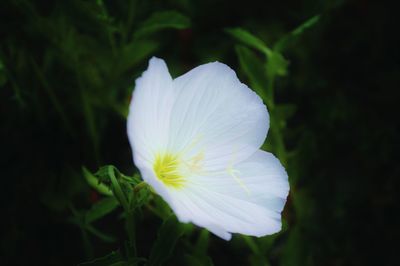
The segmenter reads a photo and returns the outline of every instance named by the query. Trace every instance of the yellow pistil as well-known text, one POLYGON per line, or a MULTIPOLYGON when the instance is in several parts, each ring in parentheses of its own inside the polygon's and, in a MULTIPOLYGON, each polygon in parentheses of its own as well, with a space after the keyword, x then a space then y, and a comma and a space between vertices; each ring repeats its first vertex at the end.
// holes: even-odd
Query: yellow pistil
POLYGON ((156 175, 165 185, 170 186, 177 189, 181 188, 184 184, 184 180, 183 176, 179 172, 179 166, 180 162, 178 156, 167 153, 156 154, 154 165, 153 168, 156 175))

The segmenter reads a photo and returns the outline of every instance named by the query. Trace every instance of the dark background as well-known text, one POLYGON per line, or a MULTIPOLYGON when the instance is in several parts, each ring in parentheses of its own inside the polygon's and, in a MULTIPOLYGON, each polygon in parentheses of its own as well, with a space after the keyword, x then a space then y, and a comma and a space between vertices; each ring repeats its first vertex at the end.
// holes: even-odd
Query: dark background
MULTIPOLYGON (((276 86, 276 102, 296 105, 296 113, 288 120, 284 135, 286 146, 293 156, 289 157, 291 192, 284 213, 286 228, 265 253, 272 265, 397 265, 399 232, 398 195, 400 167, 397 158, 399 125, 397 92, 400 82, 398 29, 396 25, 398 10, 380 1, 252 1, 138 1, 134 7, 124 0, 103 2, 107 14, 93 1, 6 1, 0 2, 0 89, 1 207, 1 264, 31 265, 36 262, 42 265, 74 265, 90 258, 104 255, 119 247, 125 236, 120 221, 111 215, 98 222, 99 227, 116 235, 119 240, 114 243, 105 243, 95 237, 90 237, 92 252, 84 248, 80 229, 69 221, 72 208, 87 208, 101 197, 84 182, 81 169, 83 165, 93 171, 103 164, 112 164, 128 175, 135 172, 126 135, 124 112, 135 80, 146 67, 148 58, 154 55, 164 58, 175 77, 204 62, 219 60, 237 70, 241 80, 246 82, 246 76, 241 72, 234 48, 235 41, 222 30, 227 27, 240 26, 254 33, 267 43, 271 43, 313 15, 322 14, 320 21, 305 33, 285 54, 290 63, 288 76, 278 79, 276 86), (189 29, 160 31, 139 42, 121 47, 120 43, 128 43, 135 29, 154 12, 162 10, 176 10, 190 18, 192 25, 189 29), (109 36, 117 36, 114 31, 115 24, 126 26, 126 39, 118 35, 114 46, 109 36), (133 9, 132 19, 126 14, 133 9)), ((250 265, 251 253, 237 238, 228 243, 212 236, 208 250, 215 265, 250 265)), ((142 253, 145 257, 160 221, 146 214, 139 226, 142 253)), ((185 250, 184 244, 177 244, 176 255, 185 250)))

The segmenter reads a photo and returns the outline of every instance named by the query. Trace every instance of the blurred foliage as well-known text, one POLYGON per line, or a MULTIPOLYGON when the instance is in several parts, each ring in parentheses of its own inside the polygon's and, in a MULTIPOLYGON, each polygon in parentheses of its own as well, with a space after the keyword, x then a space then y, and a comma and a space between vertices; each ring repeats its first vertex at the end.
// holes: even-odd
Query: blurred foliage
POLYGON ((5 0, 0 2, 0 81, 1 161, 3 193, 1 245, 2 264, 9 265, 161 265, 397 265, 396 241, 399 237, 397 207, 400 168, 397 163, 399 121, 392 115, 397 113, 395 92, 400 84, 400 58, 395 25, 396 11, 383 3, 363 1, 250 1, 243 2, 170 0, 166 1, 90 0, 55 1, 33 0, 5 0), (267 104, 271 117, 270 133, 263 148, 276 154, 288 169, 291 191, 283 216, 284 227, 281 233, 261 238, 238 236, 226 242, 193 225, 178 223, 165 202, 143 183, 134 167, 126 134, 125 119, 135 78, 146 68, 148 59, 154 55, 165 58, 174 77, 202 63, 217 60, 226 63, 238 72, 239 78, 257 92, 267 104))

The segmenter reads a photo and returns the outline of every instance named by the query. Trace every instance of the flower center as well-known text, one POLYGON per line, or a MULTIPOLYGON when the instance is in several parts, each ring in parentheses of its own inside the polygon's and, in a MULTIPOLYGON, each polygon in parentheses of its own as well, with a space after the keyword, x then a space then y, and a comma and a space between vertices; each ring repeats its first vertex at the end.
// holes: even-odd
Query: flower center
POLYGON ((165 185, 170 186, 176 188, 181 188, 185 181, 183 177, 178 170, 180 162, 178 156, 172 154, 166 153, 161 154, 157 154, 155 160, 153 168, 156 175, 165 185))

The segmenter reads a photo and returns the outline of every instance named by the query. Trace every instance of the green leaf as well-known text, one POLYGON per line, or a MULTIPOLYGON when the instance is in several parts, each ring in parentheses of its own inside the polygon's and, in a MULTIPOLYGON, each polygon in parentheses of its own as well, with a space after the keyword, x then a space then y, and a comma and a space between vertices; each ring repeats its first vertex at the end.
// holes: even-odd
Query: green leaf
POLYGON ((120 56, 117 64, 118 72, 124 74, 125 72, 130 71, 141 62, 146 59, 158 49, 159 43, 154 41, 144 40, 134 40, 134 41, 124 46, 120 51, 120 56))
POLYGON ((112 191, 116 198, 123 207, 126 212, 128 212, 130 211, 129 207, 129 203, 127 197, 122 188, 121 185, 117 179, 115 173, 115 167, 111 166, 106 166, 107 172, 107 174, 111 181, 112 191))
POLYGON ((241 237, 243 238, 245 242, 254 254, 259 254, 261 253, 259 247, 256 242, 254 238, 250 236, 244 235, 241 237))
POLYGON ((99 168, 99 170, 93 175, 102 183, 104 183, 111 186, 111 182, 110 169, 112 170, 111 172, 116 178, 125 183, 132 185, 136 185, 140 183, 141 182, 140 177, 137 173, 133 176, 128 176, 121 173, 115 166, 111 165, 106 165, 99 168))
MULTIPOLYGON (((286 242, 284 247, 282 251, 281 261, 280 265, 285 266, 298 265, 298 261, 305 261, 305 257, 307 256, 307 250, 305 249, 304 242, 307 241, 304 237, 304 234, 301 229, 299 225, 294 225, 296 226, 292 226, 288 234, 286 242)), ((311 264, 306 264, 309 265, 311 264)))
POLYGON ((270 48, 260 39, 249 32, 241 28, 229 28, 224 30, 226 31, 226 32, 238 40, 251 47, 263 53, 267 56, 269 56, 272 52, 270 48))
POLYGON ((82 170, 85 178, 89 185, 97 191, 102 194, 108 196, 112 196, 113 194, 110 188, 106 185, 99 179, 84 167, 82 167, 82 170))
POLYGON ((313 26, 319 21, 320 17, 320 15, 316 15, 307 20, 299 26, 292 31, 282 37, 274 46, 274 50, 277 51, 283 51, 287 48, 289 44, 294 42, 304 31, 313 26))
POLYGON ((79 266, 105 266, 114 265, 117 263, 123 263, 125 262, 123 257, 119 251, 114 251, 109 254, 103 257, 97 258, 91 261, 79 264, 79 266))
MULTIPOLYGON (((276 75, 280 76, 284 76, 287 74, 288 62, 283 56, 283 55, 270 49, 264 42, 249 32, 241 28, 234 28, 232 29, 226 29, 226 33, 227 32, 234 37, 245 44, 265 54, 267 58, 267 74, 268 79, 272 80, 276 75)), ((252 76, 254 80, 256 75, 261 79, 260 70, 256 70, 256 68, 263 69, 263 68, 252 66, 252 60, 254 60, 255 56, 251 56, 251 54, 247 51, 240 47, 237 51, 238 55, 242 57, 238 59, 244 62, 246 59, 246 61, 243 65, 247 72, 257 71, 258 74, 250 74, 249 77, 252 76), (250 67, 252 68, 250 71, 250 67)), ((261 93, 260 86, 257 86, 259 93, 261 93)))
POLYGON ((173 251, 177 241, 183 234, 184 230, 184 226, 178 222, 175 216, 171 216, 165 220, 158 232, 158 236, 152 248, 150 255, 149 261, 149 265, 162 265, 171 255, 173 251))
POLYGON ((165 29, 184 29, 190 27, 190 22, 189 18, 175 11, 163 11, 159 12, 156 12, 149 18, 145 21, 143 23, 135 33, 134 36, 136 38, 142 37, 149 34, 165 29))
POLYGON ((312 17, 299 26, 294 30, 290 33, 295 36, 296 35, 300 35, 305 30, 308 28, 312 27, 314 25, 319 21, 320 17, 320 15, 315 15, 317 16, 312 17))
POLYGON ((209 233, 206 229, 202 229, 200 234, 196 243, 195 248, 195 249, 197 253, 206 255, 207 254, 207 250, 209 242, 209 233))
POLYGON ((94 173, 95 177, 97 177, 99 181, 105 183, 109 184, 111 183, 109 175, 109 167, 116 169, 114 166, 110 165, 105 165, 101 167, 94 173))
POLYGON ((248 48, 240 45, 235 47, 236 52, 239 59, 240 66, 243 71, 249 79, 251 87, 265 102, 267 100, 266 93, 265 89, 266 89, 268 82, 265 73, 263 62, 257 57, 255 53, 248 48))
POLYGON ((284 58, 282 54, 279 53, 274 51, 275 52, 272 52, 268 58, 267 65, 266 64, 267 68, 268 79, 272 79, 276 76, 284 76, 287 74, 287 70, 289 65, 289 62, 284 58))
POLYGON ((94 226, 87 224, 85 227, 86 230, 91 233, 105 242, 114 242, 116 241, 115 237, 112 236, 102 232, 94 227, 94 226))
MULTIPOLYGON (((81 228, 82 232, 86 234, 89 232, 91 233, 102 240, 106 242, 114 242, 116 241, 115 237, 112 236, 102 232, 94 227, 94 226, 90 224, 90 222, 103 216, 104 216, 104 210, 102 210, 98 212, 93 212, 93 208, 87 212, 86 213, 82 211, 77 211, 71 204, 70 208, 73 214, 74 215, 67 220, 81 228), (92 213, 88 216, 88 213, 92 213)), ((108 201, 112 198, 107 198, 108 201)))
POLYGON ((85 218, 84 218, 86 223, 91 223, 97 220, 111 212, 119 205, 117 200, 113 197, 107 197, 98 202, 91 207, 85 214, 85 218))

